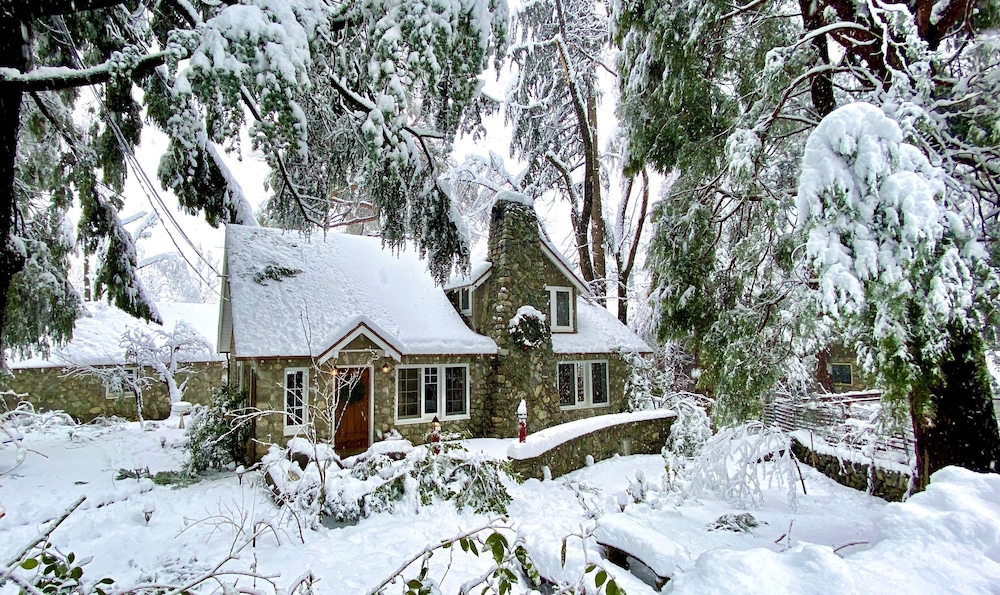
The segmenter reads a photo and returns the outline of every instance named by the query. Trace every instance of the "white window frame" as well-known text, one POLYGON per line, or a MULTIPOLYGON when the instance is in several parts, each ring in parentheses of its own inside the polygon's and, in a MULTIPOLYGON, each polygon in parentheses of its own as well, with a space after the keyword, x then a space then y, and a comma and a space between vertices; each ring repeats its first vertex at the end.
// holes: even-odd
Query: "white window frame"
POLYGON ((421 364, 396 366, 395 379, 394 420, 397 425, 429 422, 436 416, 440 421, 469 420, 471 415, 470 409, 471 377, 469 364, 465 363, 446 364, 421 364), (411 370, 412 368, 418 370, 418 415, 414 417, 399 417, 400 370, 411 370), (465 412, 460 414, 446 414, 446 375, 445 370, 449 368, 463 368, 465 372, 465 385, 464 406, 465 412), (435 368, 437 372, 437 412, 426 412, 425 385, 426 368, 435 368))
POLYGON ((610 367, 607 360, 572 360, 556 362, 556 379, 557 397, 561 396, 559 367, 563 365, 574 365, 573 393, 575 397, 577 393, 577 387, 582 375, 584 394, 584 401, 575 400, 573 404, 567 405, 562 403, 560 398, 560 409, 565 410, 591 408, 609 407, 611 399, 610 390, 610 367), (593 364, 603 364, 605 368, 605 393, 606 401, 602 403, 593 403, 593 364))
POLYGON ((574 332, 574 296, 572 287, 552 286, 545 287, 549 293, 549 313, 550 327, 553 332, 574 332), (558 325, 557 308, 557 295, 563 292, 567 293, 569 310, 568 315, 569 321, 569 325, 558 325))
POLYGON ((459 310, 461 314, 468 317, 472 317, 472 294, 473 290, 470 286, 457 289, 459 310), (467 308, 462 308, 463 296, 464 295, 467 302, 467 308))
POLYGON ((307 428, 309 423, 309 394, 310 390, 309 377, 309 367, 285 367, 284 372, 281 395, 282 397, 282 406, 283 434, 287 436, 292 435, 303 434, 307 428), (303 376, 302 395, 302 423, 297 425, 292 425, 288 424, 288 393, 290 389, 288 387, 288 375, 301 372, 303 376))
MULTIPOLYGON (((110 399, 135 398, 136 394, 132 390, 125 386, 122 386, 123 391, 117 392, 112 392, 110 384, 105 384, 106 395, 106 399, 110 399)), ((139 379, 138 367, 130 365, 128 366, 123 366, 122 369, 126 374, 131 374, 134 381, 139 379)))

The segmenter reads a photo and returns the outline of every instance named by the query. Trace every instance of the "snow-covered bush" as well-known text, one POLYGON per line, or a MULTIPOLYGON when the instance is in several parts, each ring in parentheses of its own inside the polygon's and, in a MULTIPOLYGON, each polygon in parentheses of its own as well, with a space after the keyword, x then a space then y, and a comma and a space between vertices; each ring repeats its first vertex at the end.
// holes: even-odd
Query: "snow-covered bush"
POLYGON ((513 477, 509 463, 471 454, 463 448, 450 444, 438 455, 426 446, 415 447, 407 440, 389 440, 377 443, 360 455, 342 460, 326 445, 295 438, 285 450, 273 445, 263 460, 265 479, 277 501, 296 510, 313 523, 317 523, 321 514, 341 522, 355 522, 374 513, 413 509, 443 500, 450 500, 460 509, 469 508, 478 513, 504 514, 511 499, 504 483, 513 477))
POLYGON ((187 432, 189 439, 187 446, 189 457, 184 470, 190 474, 199 473, 211 468, 223 468, 231 463, 240 464, 247 463, 247 445, 250 439, 250 424, 236 417, 234 411, 242 407, 246 398, 246 391, 240 391, 234 386, 227 384, 213 391, 211 404, 208 406, 194 405, 187 432))
POLYGON ((626 380, 625 393, 627 397, 629 410, 634 411, 661 408, 663 399, 670 394, 687 391, 692 388, 692 382, 685 372, 693 366, 693 360, 677 343, 670 343, 657 349, 651 356, 634 352, 622 351, 620 355, 629 367, 630 373, 626 380))
POLYGON ((519 308, 508 323, 509 333, 513 344, 527 350, 538 347, 549 340, 551 332, 549 327, 546 323, 546 316, 530 305, 524 305, 519 308))
POLYGON ((776 485, 785 487, 789 506, 794 507, 796 502, 798 471, 790 446, 790 438, 777 428, 765 426, 759 422, 751 422, 746 424, 722 429, 704 445, 697 457, 692 461, 690 469, 691 475, 690 494, 696 496, 709 492, 713 492, 733 505, 745 507, 757 507, 763 502, 763 489, 776 485))

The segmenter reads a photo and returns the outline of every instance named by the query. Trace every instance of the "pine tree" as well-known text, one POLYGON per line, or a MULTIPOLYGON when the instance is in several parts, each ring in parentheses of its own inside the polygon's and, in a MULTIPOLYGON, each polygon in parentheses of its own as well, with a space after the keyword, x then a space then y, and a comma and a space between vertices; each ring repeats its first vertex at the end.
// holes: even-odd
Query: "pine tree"
MULTIPOLYGON (((34 287, 40 280, 25 267, 28 261, 58 263, 60 256, 45 259, 26 251, 57 244, 51 234, 28 243, 27 202, 42 197, 60 210, 76 201, 83 209, 80 236, 86 252, 107 246, 98 273, 116 304, 132 314, 155 320, 158 316, 136 279, 135 247, 117 216, 122 186, 145 118, 168 134, 170 142, 156 176, 176 194, 185 211, 203 214, 210 224, 255 222, 238 183, 221 162, 219 149, 239 151, 240 130, 249 126, 254 146, 281 170, 288 158, 314 164, 333 158, 322 144, 310 155, 307 118, 299 100, 314 91, 358 141, 355 148, 387 241, 395 245, 412 236, 423 251, 431 252, 434 276, 444 278, 453 266, 467 263, 468 253, 450 216, 447 195, 421 199, 436 190, 437 167, 450 142, 478 101, 477 76, 506 43, 506 4, 501 0, 481 0, 469 3, 431 3, 396 0, 333 3, 322 0, 248 1, 241 3, 163 1, 128 5, 110 0, 15 0, 0 7, 0 276, 0 345, 23 348, 45 345, 49 334, 57 340, 68 337, 71 297, 55 302, 58 324, 22 324, 28 336, 9 334, 8 295, 13 283, 34 287), (76 131, 71 116, 81 86, 93 86, 100 99, 93 128, 76 131), (55 143, 47 174, 28 179, 23 159, 43 137, 55 143), (44 122, 45 134, 33 135, 21 121, 44 122), (423 216, 412 208, 414 199, 436 206, 423 216)), ((287 175, 285 200, 299 202, 298 181, 287 175)))
MULTIPOLYGON (((823 335, 825 323, 808 315, 815 293, 806 272, 799 267, 805 254, 803 237, 794 229, 799 167, 806 137, 836 106, 862 100, 878 107, 901 128, 903 139, 943 170, 946 191, 937 199, 969 217, 964 224, 997 253, 997 189, 1000 185, 998 110, 1000 99, 996 39, 982 33, 997 25, 1000 7, 996 0, 867 4, 801 0, 797 11, 779 2, 752 2, 739 6, 712 0, 703 3, 623 1, 616 15, 621 48, 622 117, 629 132, 632 168, 648 164, 665 173, 677 169, 681 178, 657 209, 655 237, 651 255, 660 336, 684 336, 706 370, 701 386, 714 392, 733 418, 752 414, 765 395, 784 374, 794 352, 818 351, 830 337, 823 335)), ((969 415, 952 415, 960 386, 985 403, 985 385, 968 377, 983 379, 982 340, 990 341, 994 330, 947 324, 948 340, 924 370, 939 383, 929 391, 931 406, 914 406, 914 425, 922 454, 921 478, 948 462, 983 467, 954 441, 956 437, 989 435, 987 408, 958 406, 969 415)), ((858 362, 888 383, 873 360, 858 362)))

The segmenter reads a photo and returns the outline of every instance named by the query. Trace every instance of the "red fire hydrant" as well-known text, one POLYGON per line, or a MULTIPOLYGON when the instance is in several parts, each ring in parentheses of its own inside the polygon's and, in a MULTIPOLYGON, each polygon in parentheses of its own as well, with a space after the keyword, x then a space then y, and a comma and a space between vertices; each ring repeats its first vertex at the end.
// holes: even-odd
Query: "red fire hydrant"
POLYGON ((527 433, 526 427, 527 417, 527 409, 525 400, 522 399, 519 404, 517 409, 518 427, 518 432, 519 442, 521 443, 525 442, 527 433))

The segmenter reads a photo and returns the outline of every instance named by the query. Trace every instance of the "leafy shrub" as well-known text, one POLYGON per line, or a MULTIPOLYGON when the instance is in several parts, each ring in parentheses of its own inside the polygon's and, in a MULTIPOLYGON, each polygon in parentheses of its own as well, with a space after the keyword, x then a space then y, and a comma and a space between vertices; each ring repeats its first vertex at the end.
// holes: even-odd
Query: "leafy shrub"
POLYGON ((237 419, 234 412, 243 407, 247 398, 247 391, 240 391, 234 386, 227 384, 213 391, 211 403, 208 407, 194 405, 187 433, 189 437, 188 447, 189 459, 185 466, 185 471, 189 474, 199 473, 211 468, 222 469, 231 463, 247 464, 247 445, 251 437, 251 427, 248 422, 237 419))
POLYGON ((299 513, 316 523, 321 514, 340 522, 355 522, 374 513, 429 505, 436 501, 450 500, 460 509, 469 508, 478 513, 504 514, 511 499, 504 482, 514 476, 509 463, 471 454, 463 448, 449 444, 439 455, 427 447, 415 447, 406 440, 392 440, 375 444, 369 451, 345 461, 323 455, 324 449, 316 448, 321 463, 310 458, 303 469, 298 462, 292 460, 292 451, 273 447, 263 459, 265 481, 278 503, 293 507, 299 513))

